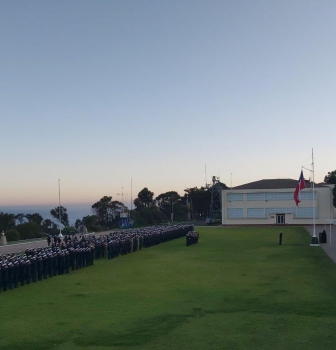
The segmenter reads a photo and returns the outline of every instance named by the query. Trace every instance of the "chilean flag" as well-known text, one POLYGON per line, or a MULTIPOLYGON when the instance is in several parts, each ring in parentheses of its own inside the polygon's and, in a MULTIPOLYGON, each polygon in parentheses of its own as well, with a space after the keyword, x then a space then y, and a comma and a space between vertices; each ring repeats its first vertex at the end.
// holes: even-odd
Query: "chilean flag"
POLYGON ((298 206, 298 205, 301 200, 300 195, 300 191, 305 188, 306 188, 305 184, 305 180, 303 176, 303 172, 301 169, 301 173, 297 184, 296 187, 294 194, 294 196, 293 196, 296 203, 296 206, 298 206))

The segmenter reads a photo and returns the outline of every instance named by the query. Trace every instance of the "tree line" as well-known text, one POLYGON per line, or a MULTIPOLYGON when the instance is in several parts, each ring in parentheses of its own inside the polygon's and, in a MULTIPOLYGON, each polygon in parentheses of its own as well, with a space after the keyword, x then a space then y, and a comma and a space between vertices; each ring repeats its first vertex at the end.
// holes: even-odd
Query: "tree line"
POLYGON ((27 214, 20 213, 16 214, 6 213, 0 212, 0 232, 4 231, 6 234, 7 240, 12 241, 22 240, 34 238, 40 238, 45 236, 45 233, 55 234, 59 232, 59 225, 57 221, 65 228, 69 226, 69 222, 68 218, 67 209, 63 207, 56 207, 50 211, 51 216, 56 220, 56 222, 50 219, 44 219, 39 213, 27 214))
MULTIPOLYGON (((49 234, 54 235, 59 233, 68 234, 79 232, 85 227, 90 232, 97 232, 117 228, 120 218, 120 214, 127 212, 133 223, 133 227, 139 227, 163 223, 170 221, 179 222, 204 218, 208 215, 210 206, 211 196, 209 188, 203 187, 195 187, 186 189, 184 195, 180 196, 176 191, 171 191, 162 193, 156 197, 152 191, 146 187, 141 190, 133 201, 134 209, 130 210, 120 201, 113 200, 112 196, 105 196, 91 206, 92 214, 76 220, 74 226, 69 225, 69 218, 67 208, 60 206, 54 208, 50 210, 51 219, 44 219, 39 213, 27 214, 21 213, 15 214, 0 212, 0 232, 4 231, 8 241, 13 241, 44 237, 49 234)), ((223 183, 223 188, 227 188, 223 183)))
MULTIPOLYGON (((211 192, 209 187, 194 187, 183 190, 185 195, 181 196, 175 191, 170 191, 162 193, 155 197, 153 192, 146 187, 141 190, 133 201, 134 209, 130 210, 120 201, 113 200, 112 196, 105 196, 91 206, 92 214, 76 220, 74 226, 69 226, 69 219, 67 209, 62 206, 56 207, 50 210, 51 219, 44 219, 39 213, 27 214, 13 214, 0 212, 0 232, 4 231, 9 241, 43 237, 47 234, 58 234, 61 230, 63 234, 78 232, 84 227, 90 232, 97 232, 117 228, 120 218, 121 213, 127 212, 133 222, 133 227, 139 227, 157 224, 169 221, 180 222, 191 220, 203 219, 208 217, 210 208, 211 198, 211 192)), ((336 207, 336 170, 327 173, 323 182, 330 184, 334 184, 333 193, 333 206, 336 207)), ((222 189, 228 188, 224 183, 220 183, 222 189)))
MULTIPOLYGON (((118 201, 113 201, 111 196, 105 196, 91 206, 93 214, 84 217, 80 220, 76 220, 75 228, 79 230, 81 226, 85 226, 89 231, 95 231, 117 228, 121 213, 128 212, 131 220, 133 221, 133 227, 139 227, 164 223, 168 221, 183 222, 207 217, 209 213, 211 198, 210 188, 206 187, 195 187, 184 190, 185 194, 181 196, 175 191, 170 191, 162 193, 156 197, 152 191, 146 187, 141 190, 133 201, 134 209, 130 210, 122 203, 118 201)), ((226 184, 221 184, 223 189, 227 188, 226 184)))
POLYGON ((330 184, 334 184, 333 193, 333 205, 336 209, 336 170, 329 172, 328 173, 324 178, 324 182, 330 184))

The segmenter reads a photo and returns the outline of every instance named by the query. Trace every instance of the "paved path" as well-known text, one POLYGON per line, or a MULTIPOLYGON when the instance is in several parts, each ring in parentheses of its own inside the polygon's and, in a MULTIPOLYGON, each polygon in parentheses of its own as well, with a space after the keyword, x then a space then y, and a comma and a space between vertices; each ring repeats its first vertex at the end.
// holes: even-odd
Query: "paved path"
MULTIPOLYGON (((30 242, 23 242, 15 244, 11 244, 4 246, 0 246, 0 255, 11 253, 15 253, 24 251, 28 248, 40 248, 47 247, 47 239, 43 239, 43 240, 34 241, 30 242)), ((95 233, 95 236, 98 237, 101 235, 109 234, 112 230, 108 231, 107 231, 95 233)), ((80 235, 79 233, 78 236, 80 235)))
MULTIPOLYGON (((323 231, 323 229, 325 229, 327 233, 327 243, 320 243, 321 248, 325 251, 330 258, 336 263, 336 225, 331 225, 331 230, 329 224, 325 225, 316 225, 315 229, 315 233, 317 237, 319 237, 319 233, 323 231)), ((310 226, 305 226, 305 229, 309 232, 312 237, 313 233, 313 227, 312 225, 310 226)), ((312 249, 314 248, 316 247, 312 247, 312 249)))
POLYGON ((1 246, 0 249, 0 255, 11 253, 15 253, 23 251, 28 248, 36 248, 47 247, 47 240, 45 239, 46 240, 42 240, 30 242, 29 243, 25 242, 20 243, 16 244, 10 244, 5 246, 1 246))

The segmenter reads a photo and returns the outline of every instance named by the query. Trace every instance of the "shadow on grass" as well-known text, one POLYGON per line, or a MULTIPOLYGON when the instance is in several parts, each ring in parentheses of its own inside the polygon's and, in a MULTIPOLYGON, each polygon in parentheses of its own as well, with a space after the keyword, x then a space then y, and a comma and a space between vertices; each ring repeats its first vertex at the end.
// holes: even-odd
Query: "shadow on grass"
MULTIPOLYGON (((33 350, 42 350, 56 348, 62 348, 66 337, 75 349, 93 347, 127 349, 141 346, 145 347, 157 338, 164 337, 168 334, 181 327, 184 323, 189 323, 200 318, 216 314, 231 314, 240 313, 244 314, 245 321, 252 324, 255 320, 255 314, 260 314, 273 315, 274 321, 281 315, 300 315, 312 317, 317 317, 334 316, 335 309, 326 304, 322 306, 319 301, 307 303, 301 302, 297 300, 292 302, 279 302, 270 296, 257 298, 248 298, 236 295, 236 297, 225 297, 218 304, 218 308, 211 310, 205 310, 200 307, 195 307, 187 314, 169 314, 157 316, 140 320, 134 323, 130 322, 129 328, 124 331, 118 332, 112 329, 84 329, 70 332, 67 336, 60 337, 61 340, 50 339, 38 340, 35 342, 28 342, 22 339, 17 343, 9 346, 1 347, 1 350, 13 350, 18 349, 33 350)), ((283 289, 273 290, 274 295, 286 294, 286 290, 283 289)), ((64 324, 60 322, 56 325, 64 324)))
POLYGON ((88 335, 84 334, 80 337, 74 338, 74 343, 80 347, 84 347, 89 345, 93 346, 118 347, 123 347, 127 348, 146 344, 156 338, 166 334, 177 328, 186 321, 191 315, 164 315, 162 316, 158 316, 144 320, 132 326, 125 333, 114 333, 113 330, 103 330, 90 332, 88 335))
MULTIPOLYGON (((77 348, 86 348, 91 346, 96 347, 106 347, 129 348, 146 344, 158 337, 163 336, 175 329, 188 320, 193 315, 163 315, 143 320, 135 324, 124 332, 115 332, 111 329, 94 330, 90 329, 86 331, 84 330, 77 331, 75 337, 73 334, 69 335, 69 341, 77 348)), ((12 344, 9 346, 1 347, 1 350, 14 350, 18 349, 33 350, 44 350, 61 347, 63 342, 55 339, 48 339, 50 340, 31 342, 26 342, 22 340, 16 344, 12 344)), ((196 309, 195 313, 200 313, 196 309)))

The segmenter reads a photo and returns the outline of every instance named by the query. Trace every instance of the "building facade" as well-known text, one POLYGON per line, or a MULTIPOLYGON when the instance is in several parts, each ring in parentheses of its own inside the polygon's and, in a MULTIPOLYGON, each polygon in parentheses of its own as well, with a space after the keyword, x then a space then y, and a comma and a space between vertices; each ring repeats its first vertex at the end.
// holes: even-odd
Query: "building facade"
POLYGON ((269 225, 280 224, 307 225, 311 224, 314 216, 316 224, 325 224, 327 220, 335 218, 335 211, 332 204, 333 198, 332 191, 332 187, 324 184, 314 184, 314 194, 311 182, 306 181, 306 188, 301 191, 301 201, 297 207, 293 197, 297 180, 287 179, 270 179, 253 182, 222 191, 222 225, 260 225, 264 224, 269 225))

